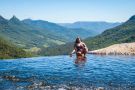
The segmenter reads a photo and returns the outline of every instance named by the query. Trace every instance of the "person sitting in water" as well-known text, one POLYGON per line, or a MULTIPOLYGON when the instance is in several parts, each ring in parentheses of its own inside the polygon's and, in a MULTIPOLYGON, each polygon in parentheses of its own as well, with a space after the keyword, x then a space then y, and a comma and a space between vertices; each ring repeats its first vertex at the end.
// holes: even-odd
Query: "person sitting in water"
POLYGON ((71 52, 70 57, 72 57, 72 54, 75 53, 76 53, 77 57, 78 55, 81 56, 83 55, 85 58, 85 56, 88 51, 88 49, 85 43, 81 41, 82 40, 78 37, 77 36, 74 46, 74 50, 71 52))

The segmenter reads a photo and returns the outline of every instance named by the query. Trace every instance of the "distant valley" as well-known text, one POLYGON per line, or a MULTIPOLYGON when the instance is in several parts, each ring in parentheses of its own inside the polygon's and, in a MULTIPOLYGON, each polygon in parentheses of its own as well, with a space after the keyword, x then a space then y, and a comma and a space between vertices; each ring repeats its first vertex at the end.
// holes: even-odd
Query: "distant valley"
POLYGON ((50 22, 42 20, 36 20, 28 19, 20 20, 15 16, 8 20, 1 16, 0 17, 0 36, 10 41, 16 45, 17 46, 23 48, 27 51, 37 52, 38 51, 42 49, 40 48, 53 47, 56 45, 61 45, 69 42, 73 42, 77 36, 81 37, 83 39, 90 37, 92 37, 105 30, 105 29, 110 27, 111 28, 116 26, 120 24, 121 23, 111 23, 111 26, 109 23, 97 22, 98 23, 93 22, 94 24, 95 25, 88 24, 85 23, 87 22, 81 22, 81 24, 77 24, 77 27, 72 27, 70 28, 64 25, 59 25, 55 23, 50 22), (101 30, 95 28, 99 28, 100 25, 101 30), (88 27, 90 28, 92 29, 88 29, 88 27), (85 27, 87 28, 83 28, 84 27, 85 27), (87 24, 87 27, 86 26, 87 24), (104 28, 101 28, 102 27, 104 28))
POLYGON ((85 38, 93 35, 87 33, 89 33, 89 32, 82 29, 68 29, 68 28, 57 25, 57 24, 46 21, 40 20, 36 20, 26 19, 21 21, 15 16, 14 16, 9 20, 6 19, 1 16, 0 17, 0 36, 7 39, 8 40, 12 42, 18 46, 27 49, 31 49, 37 47, 35 48, 46 47, 57 45, 65 44, 65 43, 73 41, 77 36, 84 38, 85 38))
POLYGON ((79 22, 69 23, 59 23, 59 25, 69 28, 79 28, 84 29, 91 32, 93 35, 97 35, 101 33, 107 29, 115 27, 122 24, 123 23, 115 22, 116 23, 111 22, 97 21, 92 21, 94 22, 90 21, 77 21, 79 22))

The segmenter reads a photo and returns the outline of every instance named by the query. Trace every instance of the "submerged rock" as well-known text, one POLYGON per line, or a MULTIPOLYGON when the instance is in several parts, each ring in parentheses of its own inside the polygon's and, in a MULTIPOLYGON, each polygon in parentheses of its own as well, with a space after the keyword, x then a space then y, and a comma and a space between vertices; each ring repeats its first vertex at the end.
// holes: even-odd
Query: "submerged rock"
POLYGON ((105 90, 104 87, 99 87, 95 90, 105 90))
POLYGON ((15 82, 20 81, 18 80, 20 79, 15 76, 4 76, 2 77, 8 80, 15 81, 15 82))

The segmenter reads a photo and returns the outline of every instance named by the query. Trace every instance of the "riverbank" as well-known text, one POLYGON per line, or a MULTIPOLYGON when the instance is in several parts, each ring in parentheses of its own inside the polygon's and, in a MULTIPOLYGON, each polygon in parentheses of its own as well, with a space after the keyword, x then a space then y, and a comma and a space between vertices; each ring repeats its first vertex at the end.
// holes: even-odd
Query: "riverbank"
POLYGON ((96 54, 109 55, 135 55, 135 42, 131 43, 127 43, 117 44, 112 45, 108 47, 96 50, 90 51, 88 52, 91 54, 96 54))

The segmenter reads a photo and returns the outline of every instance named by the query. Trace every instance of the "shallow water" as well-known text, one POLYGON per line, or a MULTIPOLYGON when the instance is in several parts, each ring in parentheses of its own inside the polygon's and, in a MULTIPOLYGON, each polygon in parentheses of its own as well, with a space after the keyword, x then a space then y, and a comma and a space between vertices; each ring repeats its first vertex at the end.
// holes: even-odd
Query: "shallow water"
POLYGON ((87 55, 87 59, 85 60, 79 61, 81 60, 76 60, 74 56, 72 58, 68 56, 62 56, 42 57, 27 58, 8 60, 0 60, 0 90, 17 90, 15 89, 21 90, 25 90, 30 89, 34 90, 55 89, 53 90, 60 89, 71 89, 76 90, 74 89, 80 90, 84 89, 91 90, 101 89, 102 90, 135 90, 135 57, 133 56, 107 56, 91 55, 87 55))

